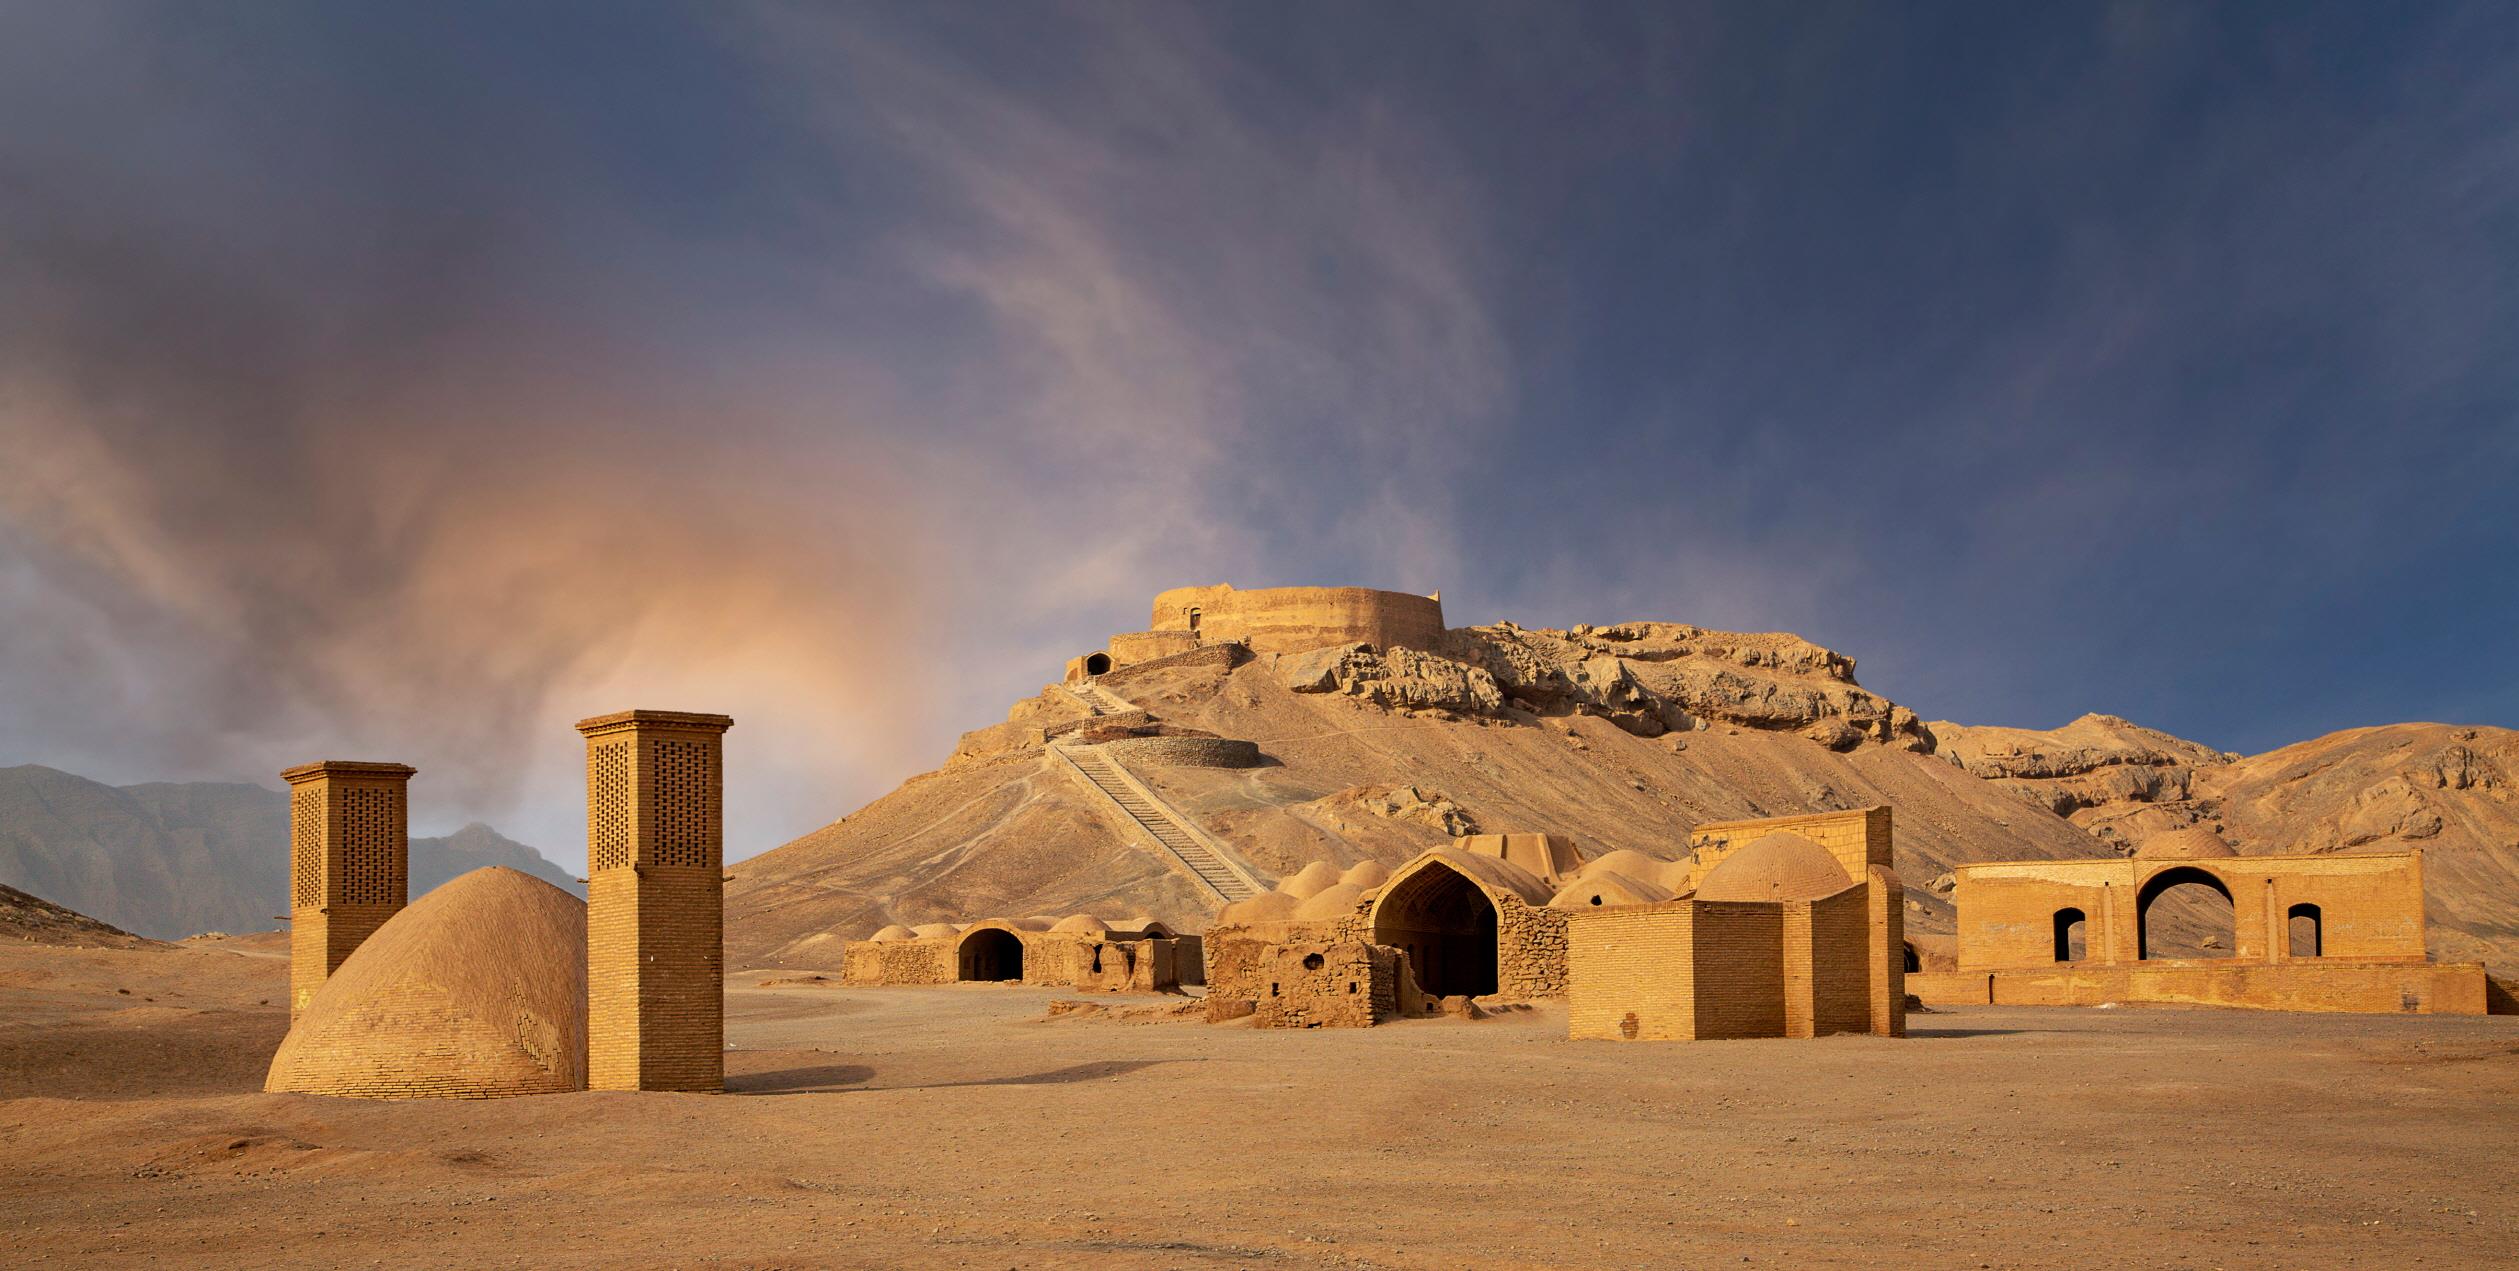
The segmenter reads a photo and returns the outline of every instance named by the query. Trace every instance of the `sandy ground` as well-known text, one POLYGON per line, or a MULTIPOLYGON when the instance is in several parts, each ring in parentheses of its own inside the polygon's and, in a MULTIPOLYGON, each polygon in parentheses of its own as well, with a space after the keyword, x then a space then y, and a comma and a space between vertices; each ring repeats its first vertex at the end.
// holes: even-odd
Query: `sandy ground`
MULTIPOLYGON (((1730 1265, 2155 1266, 2508 1266, 2519 1250, 2519 1019, 2279 1015, 2209 1011, 1985 1009, 1917 1017, 1914 1038, 1654 1045, 1570 1043, 1559 1010, 1308 1034, 1044 1012, 1065 994, 995 986, 923 990, 761 989, 762 972, 730 978, 729 1095, 586 1094, 479 1103, 377 1103, 258 1093, 262 1068, 283 1030, 282 963, 269 948, 0 950, 0 1262, 36 1265, 685 1265, 903 1267, 1621 1267, 1730 1265)), ((1107 1007, 1159 1009, 1160 999, 1098 998, 1107 1007)))

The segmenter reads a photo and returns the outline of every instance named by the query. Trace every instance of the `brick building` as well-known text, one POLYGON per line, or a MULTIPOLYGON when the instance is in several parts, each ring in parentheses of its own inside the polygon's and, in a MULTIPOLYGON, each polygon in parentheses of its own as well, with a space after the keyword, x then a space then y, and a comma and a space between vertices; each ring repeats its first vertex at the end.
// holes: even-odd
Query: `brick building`
POLYGON ((416 769, 403 764, 328 760, 291 767, 280 774, 290 788, 290 829, 291 1015, 296 1018, 335 970, 371 935, 406 906, 408 881, 408 782, 416 769))

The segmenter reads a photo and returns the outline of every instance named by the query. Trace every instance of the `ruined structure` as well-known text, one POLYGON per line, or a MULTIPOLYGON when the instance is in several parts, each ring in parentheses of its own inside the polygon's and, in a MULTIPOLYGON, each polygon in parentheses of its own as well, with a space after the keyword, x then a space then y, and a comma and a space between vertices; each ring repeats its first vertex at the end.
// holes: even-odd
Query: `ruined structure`
POLYGON ((1976 864, 1956 868, 1957 970, 1909 977, 1915 992, 1927 1003, 2065 1005, 2158 1001, 2295 1010, 2482 1014, 2486 1009, 2486 978, 2479 964, 2433 964, 2426 958, 2422 852, 2240 857, 2207 830, 2187 829, 2153 837, 2130 858, 1976 864), (2166 899, 2181 889, 2220 930, 2193 949, 2165 949, 2158 916, 2166 899))
POLYGON ((1225 585, 1171 589, 1155 597, 1149 630, 1112 636, 1106 648, 1069 661, 1067 675, 1071 682, 1215 644, 1238 643, 1257 653, 1297 653, 1335 645, 1362 644, 1432 649, 1445 630, 1439 594, 1426 596, 1353 587, 1290 587, 1241 590, 1225 585))
POLYGON ((291 1014, 298 1017, 325 982, 364 941, 405 907, 408 882, 408 782, 416 769, 403 764, 328 760, 291 767, 280 774, 290 787, 290 830, 291 1014))
POLYGON ((385 923, 311 997, 274 1056, 265 1090, 375 1098, 484 1098, 581 1090, 587 1087, 586 903, 518 870, 493 867, 470 872, 438 887, 385 923))
POLYGON ((590 1083, 595 1089, 715 1091, 723 1087, 722 737, 733 721, 724 715, 632 710, 581 720, 575 727, 587 739, 588 865, 587 973, 590 1083))
POLYGON ((915 928, 888 926, 843 948, 842 982, 867 986, 931 985, 964 982, 1011 982, 1037 986, 1118 992, 1169 992, 1204 981, 1201 937, 1179 935, 1153 918, 1133 918, 1114 925, 1087 914, 1060 918, 993 919, 966 924, 932 923, 915 928))
POLYGON ((1263 1026, 1359 1025, 1420 1012, 1433 999, 1568 997, 1573 1037, 1672 1039, 1904 1032, 1902 893, 1891 865, 1889 809, 1701 825, 1691 858, 1669 861, 1626 850, 1586 861, 1562 835, 1472 835, 1419 855, 1394 872, 1366 862, 1341 873, 1317 862, 1264 896, 1225 908, 1209 938, 1209 1018, 1255 1016, 1263 1026))

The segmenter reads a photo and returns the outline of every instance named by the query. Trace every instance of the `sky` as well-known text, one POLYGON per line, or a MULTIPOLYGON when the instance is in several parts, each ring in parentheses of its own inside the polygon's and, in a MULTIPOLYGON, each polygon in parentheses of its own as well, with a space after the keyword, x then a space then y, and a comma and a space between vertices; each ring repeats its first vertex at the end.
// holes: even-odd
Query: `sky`
POLYGON ((1659 620, 1797 633, 1857 658, 1862 683, 1932 719, 2046 728, 2101 711, 2239 752, 2400 719, 2519 726, 2519 16, 2511 4, 323 4, 0 1, 0 764, 42 763, 105 780, 247 780, 321 757, 412 762, 415 833, 484 819, 569 865, 583 862, 580 717, 631 706, 728 712, 729 858, 759 852, 882 795, 1183 584, 1341 584, 1440 593, 1452 623, 1659 620))

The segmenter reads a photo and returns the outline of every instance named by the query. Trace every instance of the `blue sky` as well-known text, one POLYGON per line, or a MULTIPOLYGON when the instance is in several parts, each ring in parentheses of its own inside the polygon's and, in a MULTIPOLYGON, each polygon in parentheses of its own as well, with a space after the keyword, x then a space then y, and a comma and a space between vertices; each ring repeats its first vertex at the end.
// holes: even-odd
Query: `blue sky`
POLYGON ((2404 718, 2519 725, 2519 75, 2519 11, 2508 6, 2248 5, 72 5, 0 0, 0 582, 0 762, 44 762, 110 779, 252 779, 318 755, 413 761, 423 828, 481 816, 571 860, 581 811, 572 718, 632 704, 731 711, 733 853, 817 826, 927 766, 1175 584, 1348 583, 1443 592, 1452 621, 1554 625, 1644 617, 1801 634, 1857 657, 1863 682, 1931 718, 2044 727, 2100 710, 2238 751, 2404 718))

